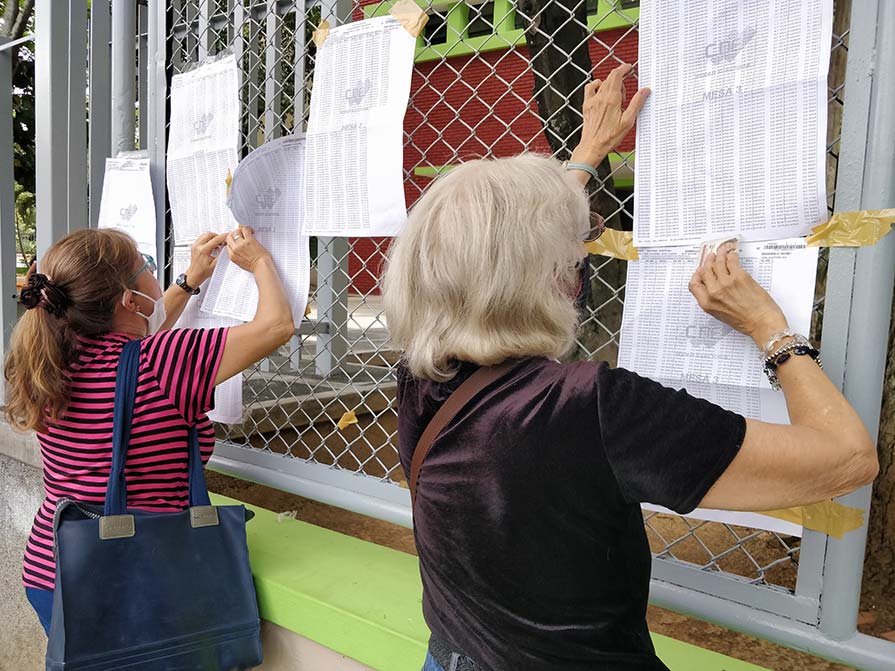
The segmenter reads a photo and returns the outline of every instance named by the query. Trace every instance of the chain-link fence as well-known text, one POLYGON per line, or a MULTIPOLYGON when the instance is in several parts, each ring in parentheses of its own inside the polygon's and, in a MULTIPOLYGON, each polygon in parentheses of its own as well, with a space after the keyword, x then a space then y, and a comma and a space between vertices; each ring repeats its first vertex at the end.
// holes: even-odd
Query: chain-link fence
MULTIPOLYGON (((405 127, 405 178, 407 203, 411 205, 435 176, 464 159, 532 151, 567 156, 579 131, 581 116, 574 100, 590 77, 603 77, 620 62, 637 63, 637 2, 578 0, 492 0, 480 3, 434 4, 428 8, 430 19, 420 39, 405 127), (557 62, 555 72, 544 70, 557 62)), ((389 239, 313 239, 314 268, 309 316, 291 345, 245 374, 243 423, 219 428, 220 439, 228 445, 333 467, 390 485, 404 484, 397 454, 394 367, 399 355, 390 344, 377 284, 389 239)), ((173 72, 227 48, 239 57, 242 74, 242 155, 269 139, 303 129, 307 119, 316 50, 310 36, 322 19, 334 24, 387 13, 389 2, 305 7, 303 3, 186 0, 170 3, 170 64, 173 72)), ((800 543, 796 537, 655 513, 644 516, 655 555, 742 577, 752 582, 794 590, 800 543)), ((592 256, 592 294, 584 314, 575 356, 616 362, 624 296, 626 262, 592 256)), ((611 158, 604 189, 594 194, 592 206, 617 228, 632 229, 634 154, 633 132, 611 158)), ((847 42, 847 18, 837 17, 830 78, 828 188, 833 205, 847 42)), ((826 262, 820 262, 817 313, 822 314, 826 262)), ((636 76, 627 82, 629 94, 637 89, 636 76)))
MULTIPOLYGON (((409 525, 409 502, 397 450, 394 369, 400 355, 391 344, 379 294, 379 277, 390 239, 311 238, 312 280, 308 315, 291 344, 245 374, 243 423, 218 427, 217 466, 271 485, 409 525)), ((430 0, 428 24, 419 38, 404 137, 404 181, 408 208, 435 177, 466 159, 535 151, 567 158, 580 133, 582 88, 593 77, 603 78, 617 63, 637 63, 639 2, 623 0, 430 0)), ((323 19, 333 25, 388 13, 390 1, 345 0, 308 4, 278 0, 172 0, 165 3, 169 75, 224 49, 235 53, 241 69, 242 156, 269 139, 304 130, 308 116, 316 50, 311 35, 323 19)), ((808 531, 801 537, 660 513, 644 513, 658 579, 817 626, 826 536, 808 531), (805 544, 811 545, 811 559, 800 568, 805 544)), ((573 357, 616 362, 625 288, 626 262, 592 256, 591 292, 573 357)), ((827 186, 830 212, 835 205, 851 5, 841 1, 836 7, 829 79, 827 186)), ((615 229, 632 230, 635 138, 632 132, 601 168, 600 188, 592 194, 592 205, 615 229)), ((820 343, 829 254, 823 252, 819 266, 812 337, 820 343)), ((636 75, 625 82, 629 96, 637 89, 636 75)))

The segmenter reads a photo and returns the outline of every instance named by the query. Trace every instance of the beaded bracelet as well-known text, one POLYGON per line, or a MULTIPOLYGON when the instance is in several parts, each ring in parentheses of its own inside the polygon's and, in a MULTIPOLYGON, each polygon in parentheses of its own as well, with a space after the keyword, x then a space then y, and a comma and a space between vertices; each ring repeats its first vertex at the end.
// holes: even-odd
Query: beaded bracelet
POLYGON ((820 368, 823 369, 823 363, 818 350, 809 344, 793 341, 781 347, 773 354, 766 358, 763 369, 768 379, 773 390, 780 391, 781 387, 776 371, 778 367, 790 359, 792 355, 801 356, 807 355, 811 357, 820 368))

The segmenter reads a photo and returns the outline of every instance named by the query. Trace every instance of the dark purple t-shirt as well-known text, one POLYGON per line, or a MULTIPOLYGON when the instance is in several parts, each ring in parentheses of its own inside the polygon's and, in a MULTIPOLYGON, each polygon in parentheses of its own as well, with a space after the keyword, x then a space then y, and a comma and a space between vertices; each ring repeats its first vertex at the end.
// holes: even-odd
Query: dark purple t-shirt
MULTIPOLYGON (((526 359, 504 378, 479 393, 436 438, 419 475, 413 526, 422 575, 424 616, 433 634, 491 671, 665 670, 654 652, 645 620, 651 559, 639 505, 648 501, 686 514, 698 504, 737 453, 746 432, 743 417, 623 370, 591 362, 563 364, 541 358, 526 359)), ((427 424, 453 390, 476 369, 463 363, 456 378, 444 384, 414 379, 402 365, 398 372, 399 451, 403 469, 409 474, 414 448, 427 424)))

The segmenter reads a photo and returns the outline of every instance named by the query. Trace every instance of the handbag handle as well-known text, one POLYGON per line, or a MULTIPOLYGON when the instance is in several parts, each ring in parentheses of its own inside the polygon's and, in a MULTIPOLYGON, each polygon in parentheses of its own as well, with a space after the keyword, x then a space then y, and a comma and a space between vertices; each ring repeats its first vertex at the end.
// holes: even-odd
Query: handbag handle
POLYGON ((482 390, 514 369, 522 361, 518 359, 509 359, 496 366, 484 366, 479 368, 456 389, 441 406, 427 426, 416 446, 412 459, 409 486, 413 508, 416 498, 417 484, 422 464, 430 449, 432 444, 441 432, 469 401, 482 390))
MULTIPOLYGON (((141 349, 141 340, 133 340, 125 345, 120 356, 116 377, 113 425, 112 452, 112 462, 103 511, 104 516, 125 514, 127 507, 127 490, 125 468, 130 437, 139 373, 139 364, 141 349)), ((198 440, 198 432, 196 426, 190 426, 188 438, 189 499, 190 506, 211 505, 207 488, 198 440)))

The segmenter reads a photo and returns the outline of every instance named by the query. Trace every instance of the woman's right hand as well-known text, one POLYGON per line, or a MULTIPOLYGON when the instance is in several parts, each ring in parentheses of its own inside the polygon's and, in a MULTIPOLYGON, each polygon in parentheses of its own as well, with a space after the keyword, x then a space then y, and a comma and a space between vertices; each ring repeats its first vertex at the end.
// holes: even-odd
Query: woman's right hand
POLYGON ((690 280, 689 289, 703 310, 742 333, 751 337, 762 350, 771 336, 787 328, 786 318, 774 299, 740 265, 737 251, 723 245, 718 254, 709 254, 690 280))
POLYGON ((253 274, 258 263, 263 259, 270 258, 270 254, 256 239, 251 228, 244 226, 240 226, 229 234, 226 241, 230 258, 239 267, 253 274))
POLYGON ((626 108, 623 108, 626 94, 623 80, 634 70, 632 65, 622 63, 612 70, 604 81, 597 79, 584 86, 583 123, 580 142, 571 154, 570 161, 597 166, 622 140, 633 127, 640 111, 644 105, 650 93, 649 88, 642 88, 637 91, 626 108))

